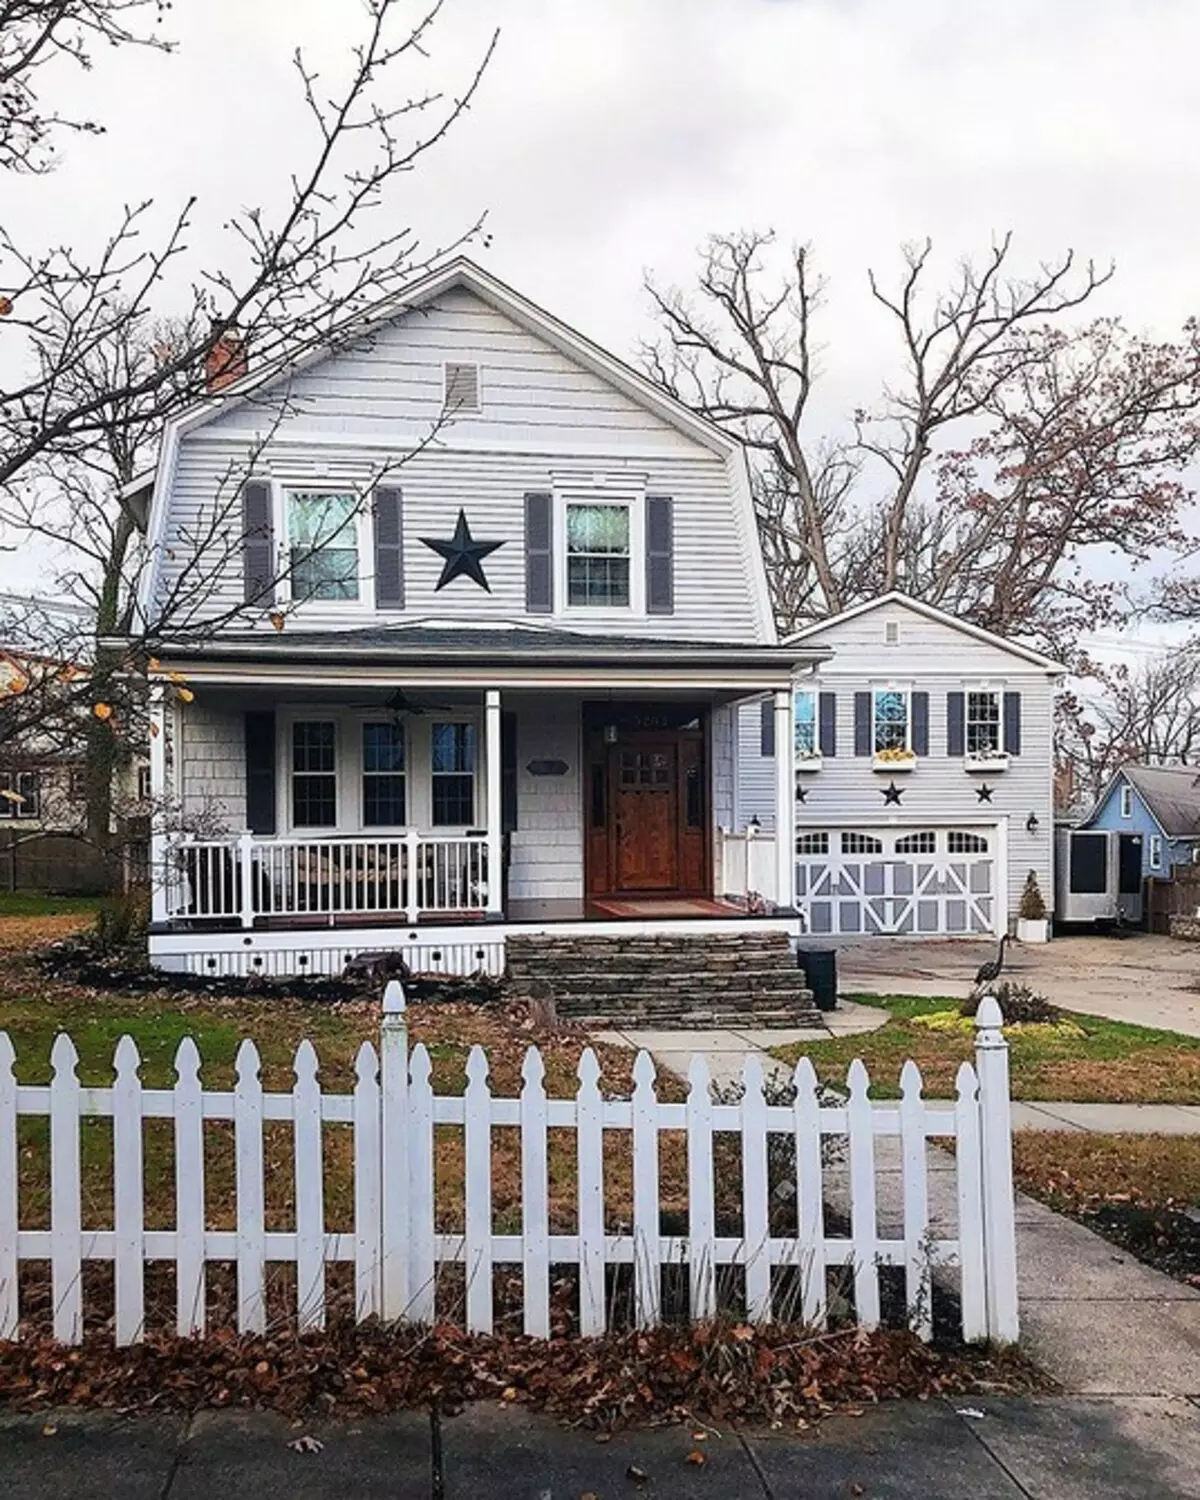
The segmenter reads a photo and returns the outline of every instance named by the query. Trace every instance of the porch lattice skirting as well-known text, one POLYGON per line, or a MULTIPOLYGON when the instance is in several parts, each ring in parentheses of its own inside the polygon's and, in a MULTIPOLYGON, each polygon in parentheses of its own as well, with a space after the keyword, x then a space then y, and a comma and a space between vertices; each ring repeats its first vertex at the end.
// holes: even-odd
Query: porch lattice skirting
POLYGON ((579 1332, 599 1335, 612 1317, 611 1268, 631 1277, 635 1318, 646 1327, 663 1317, 663 1267, 685 1267, 690 1316, 705 1321, 720 1312, 729 1268, 740 1268, 746 1316, 757 1322, 781 1315, 779 1286, 788 1276, 799 1297, 785 1311, 819 1327, 829 1314, 826 1268, 841 1267, 852 1277, 857 1319, 868 1329, 880 1321, 880 1268, 902 1267, 910 1323, 924 1339, 932 1334, 932 1274, 937 1267, 959 1269, 963 1336, 1013 1342, 1018 1334, 1007 1049, 995 1000, 985 998, 976 1017, 976 1059, 960 1067, 953 1104, 926 1103, 915 1063, 904 1064, 900 1103, 873 1106, 864 1065, 851 1065, 846 1103, 825 1105, 808 1059, 796 1066, 794 1105, 767 1104, 759 1060, 747 1059, 741 1102, 714 1104, 706 1062, 693 1059, 686 1103, 659 1102, 651 1057, 637 1054, 631 1098, 605 1097, 595 1054, 583 1053, 575 1099, 547 1099, 541 1054, 528 1049, 519 1099, 492 1097, 485 1053, 471 1050, 464 1096, 435 1096, 425 1046, 409 1050, 402 989, 394 982, 385 996, 380 1049, 362 1044, 352 1095, 323 1093, 313 1046, 300 1044, 291 1092, 264 1093, 254 1043, 242 1043, 232 1092, 203 1089, 198 1050, 189 1038, 178 1047, 174 1088, 143 1088, 137 1048, 127 1036, 117 1044, 112 1087, 81 1086, 72 1040, 57 1037, 49 1086, 17 1085, 11 1040, 0 1032, 0 1341, 22 1335, 18 1272, 22 1261, 50 1262, 55 1337, 76 1344, 84 1335, 83 1263, 95 1260, 114 1265, 116 1340, 125 1345, 141 1339, 146 1324, 145 1265, 164 1260, 175 1267, 177 1329, 183 1337, 204 1332, 208 1264, 231 1261, 236 1269, 238 1328, 251 1334, 266 1330, 268 1265, 293 1265, 298 1325, 315 1329, 326 1321, 326 1267, 339 1261, 353 1265, 356 1315, 429 1322, 450 1317, 442 1274, 447 1266, 464 1268, 466 1327, 482 1333, 493 1329, 493 1268, 519 1268, 526 1333, 549 1336, 551 1267, 577 1266, 579 1332), (47 1119, 50 1222, 48 1229, 21 1228, 18 1216, 18 1127, 36 1117, 47 1119), (146 1229, 144 1154, 146 1119, 173 1122, 175 1227, 146 1229), (112 1227, 83 1227, 82 1122, 113 1133, 112 1227), (335 1233, 327 1227, 322 1166, 326 1126, 353 1131, 353 1224, 335 1233), (295 1191, 293 1225, 285 1231, 265 1229, 266 1126, 290 1125, 295 1191), (205 1188, 206 1132, 232 1126, 236 1159, 236 1225, 210 1229, 205 1188), (493 1131, 499 1127, 520 1132, 520 1232, 497 1233, 493 1208, 493 1131), (927 1144, 930 1136, 955 1139, 958 1219, 954 1238, 936 1235, 928 1201, 927 1144), (686 1133, 687 1233, 662 1232, 660 1134, 686 1133), (575 1229, 551 1232, 548 1130, 574 1132, 575 1229), (465 1193, 461 1227, 448 1233, 435 1187, 435 1142, 448 1132, 462 1141, 465 1193), (899 1140, 903 1182, 903 1233, 885 1238, 878 1229, 876 1143, 899 1140), (849 1236, 829 1235, 822 1204, 829 1171, 822 1145, 837 1136, 845 1139, 851 1206, 849 1236), (632 1138, 632 1223, 614 1224, 605 1208, 605 1140, 632 1138), (772 1233, 770 1143, 794 1142, 795 1232, 772 1233), (738 1137, 740 1232, 731 1235, 720 1220, 713 1147, 726 1131, 738 1137))

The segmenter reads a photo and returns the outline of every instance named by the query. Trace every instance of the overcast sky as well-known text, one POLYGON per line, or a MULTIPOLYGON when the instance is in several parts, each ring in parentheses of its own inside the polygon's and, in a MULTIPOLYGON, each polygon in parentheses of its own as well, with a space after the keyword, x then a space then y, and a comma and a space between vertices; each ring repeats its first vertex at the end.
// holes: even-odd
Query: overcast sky
MULTIPOLYGON (((821 411, 833 414, 874 398, 896 354, 865 293, 866 268, 894 269, 900 244, 929 235, 948 264, 1010 228, 1027 263, 1071 248, 1119 267, 1102 307, 1168 337, 1197 306, 1200 5, 1187 0, 594 0, 448 0, 414 87, 460 87, 497 24, 501 43, 471 115, 392 199, 396 222, 412 222, 428 245, 451 237, 486 209, 493 244, 474 253, 490 269, 618 353, 628 356, 649 323, 641 276, 686 281, 698 241, 709 231, 756 225, 811 243, 831 286, 821 332, 826 382, 821 411)), ((102 57, 85 87, 87 106, 109 125, 104 139, 74 141, 54 178, 6 186, 8 222, 32 237, 97 244, 122 203, 152 196, 167 208, 197 194, 196 262, 221 256, 221 222, 232 207, 269 200, 286 172, 306 159, 306 129, 288 59, 298 44, 333 74, 362 23, 359 0, 177 0, 166 23, 181 45, 175 57, 124 52, 102 57)))

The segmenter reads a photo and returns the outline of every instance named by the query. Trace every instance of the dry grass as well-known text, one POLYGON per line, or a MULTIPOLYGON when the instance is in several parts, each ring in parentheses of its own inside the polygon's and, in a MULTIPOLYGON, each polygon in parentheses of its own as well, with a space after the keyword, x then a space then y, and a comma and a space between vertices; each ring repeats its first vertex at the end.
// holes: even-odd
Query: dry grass
POLYGON ((1128 1203, 1149 1208, 1186 1208, 1200 1203, 1200 1136, 1192 1136, 1025 1131, 1014 1135, 1014 1169, 1017 1185, 1058 1210, 1074 1213, 1088 1212, 1103 1204, 1128 1203))

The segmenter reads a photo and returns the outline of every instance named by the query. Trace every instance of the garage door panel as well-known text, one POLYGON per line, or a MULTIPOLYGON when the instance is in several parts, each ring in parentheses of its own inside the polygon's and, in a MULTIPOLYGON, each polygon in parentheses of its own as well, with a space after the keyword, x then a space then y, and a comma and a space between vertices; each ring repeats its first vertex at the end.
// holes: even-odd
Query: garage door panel
POLYGON ((919 830, 873 829, 801 831, 797 839, 797 896, 811 932, 826 935, 983 935, 994 931, 997 882, 994 829, 938 826, 919 830), (863 859, 864 852, 880 857, 863 859))

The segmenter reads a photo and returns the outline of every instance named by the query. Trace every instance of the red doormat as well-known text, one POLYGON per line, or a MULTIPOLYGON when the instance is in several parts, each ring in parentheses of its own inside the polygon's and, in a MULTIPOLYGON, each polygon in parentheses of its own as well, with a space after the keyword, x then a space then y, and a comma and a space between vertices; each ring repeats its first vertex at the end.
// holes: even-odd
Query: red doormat
POLYGON ((669 918, 722 916, 727 917, 743 915, 739 909, 727 904, 703 898, 649 898, 626 900, 599 900, 592 903, 598 912, 620 918, 669 918))

